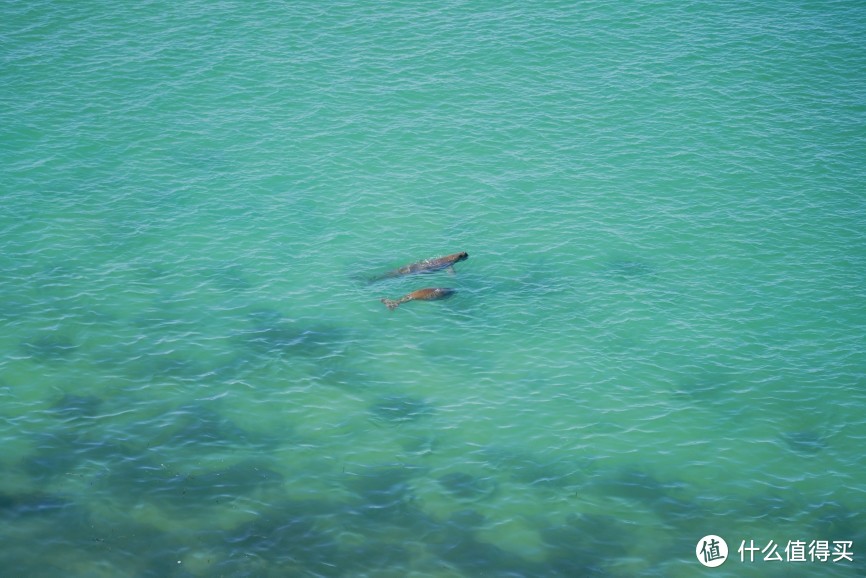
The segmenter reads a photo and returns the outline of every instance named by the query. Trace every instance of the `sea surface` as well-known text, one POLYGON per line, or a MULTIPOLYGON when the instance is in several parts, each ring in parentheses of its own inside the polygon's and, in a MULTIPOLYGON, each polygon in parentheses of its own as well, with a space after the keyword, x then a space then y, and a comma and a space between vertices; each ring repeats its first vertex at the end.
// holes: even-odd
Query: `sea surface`
POLYGON ((420 1, 5 1, 0 6, 0 573, 12 577, 354 577, 386 578, 541 577, 851 577, 866 575, 866 8, 862 0, 575 2, 420 1), (470 257, 448 272, 369 281, 394 267, 462 250, 470 257), (423 287, 456 288, 451 300, 405 303, 391 313, 381 302, 423 287), (715 570, 700 565, 695 549, 708 534, 726 539, 730 558, 715 570), (809 559, 812 540, 853 552, 853 559, 809 559), (806 545, 805 562, 785 561, 799 541, 806 545), (752 543, 759 549, 752 563, 737 550, 752 543))

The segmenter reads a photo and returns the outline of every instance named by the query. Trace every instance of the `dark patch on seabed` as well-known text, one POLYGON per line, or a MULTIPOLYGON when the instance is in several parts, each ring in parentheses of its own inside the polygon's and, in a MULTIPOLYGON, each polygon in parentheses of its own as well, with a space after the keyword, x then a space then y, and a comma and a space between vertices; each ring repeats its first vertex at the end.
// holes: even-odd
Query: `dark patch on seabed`
POLYGON ((412 430, 400 432, 396 437, 397 442, 403 450, 409 454, 413 454, 417 456, 427 456, 433 453, 439 445, 440 440, 435 432, 424 430, 412 430))
POLYGON ((247 274, 243 267, 236 265, 222 265, 203 271, 203 275, 218 288, 227 291, 242 291, 248 289, 252 286, 247 274))
POLYGON ((66 420, 95 417, 103 404, 103 400, 95 396, 81 396, 67 393, 63 395, 61 399, 51 407, 50 413, 54 416, 66 420))
POLYGON ((492 496, 495 492, 498 486, 493 478, 486 478, 472 475, 465 472, 453 472, 439 477, 438 482, 448 493, 457 498, 467 500, 473 500, 485 498, 492 496))
POLYGON ((193 402, 164 412, 157 420, 149 421, 135 432, 135 438, 148 447, 163 447, 177 448, 188 446, 194 446, 198 448, 267 445, 268 440, 259 436, 253 436, 205 402, 193 402))
MULTIPOLYGON (((82 560, 82 552, 122 570, 142 576, 190 575, 175 562, 185 551, 197 548, 214 558, 207 568, 215 575, 301 575, 334 577, 413 569, 431 575, 444 571, 467 576, 525 577, 611 576, 610 564, 626 555, 639 538, 627 524, 607 515, 573 515, 563 522, 535 521, 544 546, 544 560, 530 561, 488 542, 478 534, 490 521, 477 511, 463 508, 444 520, 436 520, 423 510, 413 488, 429 469, 408 462, 376 466, 350 465, 336 478, 351 495, 332 501, 283 500, 284 479, 268 458, 241 461, 217 468, 181 467, 177 459, 166 467, 157 452, 141 451, 151 447, 185 448, 198 452, 212 444, 250 444, 259 442, 206 403, 183 404, 121 442, 105 443, 94 419, 111 401, 65 393, 48 411, 58 426, 36 437, 39 459, 29 461, 35 479, 68 472, 83 460, 97 460, 106 466, 93 479, 92 489, 131 501, 120 506, 150 504, 172 515, 214 516, 238 498, 250 497, 268 504, 256 518, 229 528, 196 530, 195 545, 178 545, 176 536, 139 523, 110 524, 93 519, 69 497, 39 491, 0 495, 0 517, 12 522, 38 520, 60 527, 69 541, 52 555, 82 560)), ((606 472, 595 470, 589 489, 648 508, 683 535, 699 535, 696 523, 712 515, 688 498, 681 482, 661 480, 640 464, 606 472)), ((569 478, 570 464, 549 463, 518 451, 488 447, 486 460, 512 477, 525 476, 528 483, 538 476, 585 482, 585 477, 569 478)), ((866 541, 858 513, 839 505, 821 506, 812 532, 823 538, 866 541)), ((461 469, 435 478, 443 493, 467 505, 493 496, 497 484, 492 480, 461 469)), ((384 396, 377 402, 385 413, 425 414, 426 401, 412 396, 384 396)), ((37 567, 18 554, 6 553, 0 561, 33 576, 46 575, 46 566, 37 567)), ((665 545, 650 565, 674 558, 694 544, 684 539, 665 545)), ((781 521, 792 506, 771 500, 761 507, 781 521)))
POLYGON ((375 418, 389 423, 396 424, 417 420, 432 414, 433 408, 422 399, 411 395, 395 394, 382 397, 372 404, 369 409, 375 418))
POLYGON ((91 353, 92 359, 105 370, 121 373, 126 379, 149 384, 168 381, 181 382, 212 380, 215 374, 225 370, 227 362, 193 344, 188 343, 178 334, 163 328, 143 330, 141 338, 96 346, 91 353), (175 344, 163 345, 158 342, 169 337, 175 338, 175 344))
POLYGON ((814 455, 825 449, 828 445, 826 439, 820 433, 810 430, 802 431, 788 432, 782 435, 782 439, 788 447, 793 451, 805 455, 814 455))
POLYGON ((125 570, 125 575, 131 575, 156 578, 167 576, 175 576, 179 577, 192 576, 183 567, 178 565, 178 559, 188 547, 189 542, 179 542, 176 533, 164 531, 146 524, 133 522, 105 524, 98 520, 93 520, 93 524, 88 528, 84 538, 77 544, 69 544, 75 548, 68 556, 73 559, 80 559, 80 548, 90 554, 90 559, 99 561, 113 568, 125 570))
POLYGON ((61 476, 69 475, 75 471, 78 465, 89 461, 108 464, 121 462, 130 457, 129 451, 121 446, 96 438, 89 434, 77 432, 67 432, 62 429, 43 432, 34 437, 37 448, 35 452, 23 459, 22 466, 30 476, 34 484, 40 484, 61 476))
POLYGON ((757 518, 769 520, 780 525, 791 524, 803 513, 803 507, 786 498, 776 493, 751 496, 746 499, 744 504, 746 513, 743 517, 751 516, 757 518))
POLYGON ((106 434, 96 418, 104 402, 99 397, 66 394, 47 411, 47 416, 53 420, 30 438, 36 450, 23 459, 22 466, 36 484, 70 473, 80 464, 87 461, 102 462, 115 462, 128 458, 131 452, 121 444, 106 434))
MULTIPOLYGON (((856 548, 858 544, 863 545, 866 541, 866 523, 864 523, 864 513, 850 508, 838 502, 816 504, 813 508, 816 517, 813 526, 812 534, 821 538, 832 541, 841 540, 849 540, 854 542, 856 548)), ((862 556, 854 556, 862 562, 866 557, 862 556)))
POLYGON ((19 494, 0 493, 0 516, 8 519, 26 516, 53 514, 71 506, 71 502, 67 499, 51 494, 35 492, 28 492, 19 494))
POLYGON ((609 574, 605 566, 619 559, 629 550, 628 546, 635 543, 633 534, 626 525, 611 516, 593 515, 571 515, 565 523, 541 529, 541 537, 550 549, 545 573, 538 575, 553 576, 605 576, 609 574))
POLYGON ((480 456, 501 474, 506 474, 512 480, 539 488, 561 488, 571 486, 578 486, 584 483, 588 475, 595 470, 595 465, 592 459, 565 459, 560 455, 552 456, 546 459, 542 456, 523 451, 503 447, 489 446, 480 450, 480 456))
POLYGON ((862 510, 855 510, 837 502, 815 504, 813 508, 816 519, 807 533, 817 539, 829 541, 832 550, 836 541, 850 541, 853 545, 847 549, 853 553, 853 562, 846 561, 843 563, 851 569, 850 576, 866 577, 866 556, 862 554, 863 546, 866 542, 866 521, 862 510))
POLYGON ((638 258, 624 256, 622 257, 612 257, 605 261, 603 267, 604 272, 613 278, 625 281, 654 276, 657 272, 656 267, 648 261, 638 258))
POLYGON ((52 332, 45 334, 37 335, 22 341, 20 345, 21 351, 25 354, 38 362, 45 363, 63 361, 67 359, 74 353, 78 346, 73 339, 69 336, 59 332, 52 332))
POLYGON ((320 384, 358 391, 368 386, 371 380, 369 373, 366 369, 358 369, 362 362, 358 357, 345 352, 336 354, 315 360, 315 367, 312 375, 320 384))
POLYGON ((345 345, 343 332, 336 328, 318 323, 307 323, 285 317, 278 311, 260 310, 249 314, 250 327, 238 333, 234 338, 240 343, 262 354, 278 357, 290 357, 297 356, 309 358, 322 358, 337 354, 345 345))
POLYGON ((137 456, 112 465, 108 473, 97 480, 96 488, 110 490, 113 494, 133 500, 133 504, 148 502, 166 509, 170 512, 201 513, 241 497, 253 497, 259 493, 277 489, 283 484, 283 476, 271 468, 271 463, 264 459, 251 459, 217 469, 207 469, 191 464, 183 470, 176 470, 160 462, 158 457, 145 457, 137 456))
POLYGON ((316 518, 332 513, 328 504, 319 502, 285 501, 270 508, 255 519, 230 531, 226 540, 239 555, 219 566, 220 570, 232 570, 244 574, 256 568, 255 558, 259 558, 270 565, 277 564, 290 576, 295 572, 305 572, 312 576, 340 576, 343 570, 334 565, 340 560, 340 551, 333 533, 319 529, 316 518), (252 558, 252 567, 246 562, 252 558))
POLYGON ((141 421, 133 425, 127 432, 127 444, 138 451, 156 449, 163 451, 169 450, 171 454, 187 452, 194 455, 213 450, 223 451, 237 449, 245 451, 266 451, 280 444, 294 439, 295 433, 291 424, 286 424, 279 432, 265 431, 251 431, 241 427, 220 411, 220 400, 216 401, 198 401, 187 403, 175 408, 170 407, 161 412, 153 419, 141 421))
POLYGON ((450 527, 440 540, 434 541, 430 546, 430 550, 448 565, 456 568, 467 576, 486 576, 498 578, 528 577, 535 576, 551 576, 550 572, 543 572, 543 567, 528 561, 495 545, 479 540, 474 533, 456 525, 450 527))
POLYGON ((282 475, 270 469, 269 461, 252 459, 217 470, 193 471, 184 475, 177 475, 166 478, 161 492, 152 494, 168 496, 169 501, 181 501, 183 507, 201 507, 202 502, 217 503, 253 494, 257 490, 265 488, 275 488, 281 485, 284 479, 282 475))
POLYGON ((25 299, 7 295, 5 300, 0 301, 0 320, 11 322, 19 319, 23 319, 31 316, 31 309, 33 309, 33 303, 25 299))
POLYGON ((635 467, 627 467, 597 481, 600 490, 605 493, 645 503, 653 503, 668 495, 680 486, 675 483, 664 483, 645 471, 635 467))
POLYGON ((135 364, 136 369, 135 374, 140 378, 144 378, 148 380, 163 379, 194 380, 205 374, 207 370, 203 364, 182 353, 173 353, 165 354, 156 353, 142 357, 141 361, 135 364))
POLYGON ((703 519, 702 514, 707 514, 688 492, 686 483, 678 481, 662 481, 637 465, 619 469, 595 479, 591 486, 598 494, 632 501, 636 507, 641 507, 653 512, 670 525, 679 527, 696 519, 703 519))
POLYGON ((680 380, 673 392, 676 395, 699 402, 712 401, 723 398, 735 385, 734 379, 726 374, 726 370, 721 367, 716 368, 711 364, 680 380))
POLYGON ((414 500, 414 496, 411 490, 410 480, 420 474, 423 469, 417 466, 401 465, 382 465, 384 466, 351 468, 348 472, 344 482, 347 488, 360 499, 360 513, 368 516, 393 518, 398 517, 405 511, 414 500))
MULTIPOLYGON (((0 537, 4 544, 0 551, 0 574, 12 576, 44 577, 69 575, 69 569, 56 566, 53 561, 65 559, 62 553, 70 552, 70 558, 80 559, 82 550, 86 550, 92 541, 91 537, 95 523, 88 511, 77 504, 70 497, 40 492, 27 491, 22 493, 0 493, 0 537), (51 556, 39 555, 39 545, 45 544, 47 540, 51 540, 51 556), (21 531, 26 528, 31 534, 29 543, 21 531)), ((94 551, 92 560, 100 559, 94 551)))
MULTIPOLYGON (((22 466, 36 484, 76 472, 82 464, 89 463, 100 471, 100 479, 114 488, 129 484, 135 486, 143 477, 154 484, 153 488, 140 486, 131 495, 137 495, 160 488, 171 475, 159 463, 151 462, 154 449, 176 455, 187 450, 192 458, 213 449, 221 451, 237 447, 266 449, 287 438, 285 430, 275 437, 251 434, 203 403, 192 403, 161 413, 156 420, 140 420, 122 430, 113 430, 110 423, 96 417, 106 402, 98 398, 67 394, 46 413, 57 421, 32 437, 36 450, 22 460, 22 466)), ((237 465, 227 470, 215 472, 215 483, 241 485, 237 465)), ((261 479, 251 466, 249 480, 261 479)), ((268 479, 276 479, 277 475, 268 475, 268 479)), ((259 482, 250 482, 255 487, 259 482)))
MULTIPOLYGON (((195 532, 195 542, 177 543, 177 536, 140 523, 106 523, 99 520, 69 519, 76 534, 56 555, 80 560, 82 551, 119 569, 143 576, 185 575, 175 562, 187 552, 198 549, 213 559, 207 565, 214 575, 249 576, 258 575, 319 576, 374 575, 411 569, 432 575, 447 569, 465 576, 526 577, 608 576, 606 565, 622 557, 635 538, 628 526, 612 517, 587 515, 569 517, 565 522, 550 525, 540 519, 537 525, 548 555, 543 561, 530 561, 481 539, 478 534, 490 521, 473 509, 460 510, 444 521, 435 520, 419 508, 411 492, 412 479, 427 474, 423 468, 400 464, 358 469, 353 473, 340 476, 355 496, 347 501, 279 499, 282 478, 268 468, 268 462, 251 461, 208 472, 180 474, 169 472, 152 459, 138 462, 126 462, 107 480, 112 492, 133 497, 136 504, 151 502, 175 514, 224 507, 234 498, 267 489, 270 500, 255 518, 228 529, 204 527, 195 532)), ((0 516, 43 516, 46 520, 72 508, 66 499, 48 494, 25 494, 18 496, 0 495, 0 516)), ((444 482, 471 497, 477 494, 479 479, 459 474, 444 482)), ((0 559, 17 563, 15 568, 31 568, 6 553, 0 559)), ((44 568, 30 576, 44 575, 44 568)))

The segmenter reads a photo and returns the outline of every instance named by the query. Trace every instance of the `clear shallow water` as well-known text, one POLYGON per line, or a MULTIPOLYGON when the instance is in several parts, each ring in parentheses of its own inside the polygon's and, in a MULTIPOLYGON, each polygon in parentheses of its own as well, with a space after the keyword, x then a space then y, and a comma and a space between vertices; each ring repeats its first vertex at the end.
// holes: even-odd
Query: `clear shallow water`
POLYGON ((148 3, 118 11, 93 1, 67 5, 8 3, 0 29, 3 83, 0 92, 1 439, 0 566, 13 575, 164 576, 692 576, 703 570, 692 554, 700 536, 719 533, 735 551, 741 540, 853 540, 856 563, 742 564, 733 559, 712 573, 721 576, 862 576, 866 359, 864 149, 866 10, 856 2, 618 5, 451 3, 423 6, 401 3, 269 4, 148 3), (456 273, 368 283, 364 279, 404 263, 460 250, 471 254, 456 273), (459 289, 449 301, 407 304, 390 314, 379 301, 431 284, 459 289))

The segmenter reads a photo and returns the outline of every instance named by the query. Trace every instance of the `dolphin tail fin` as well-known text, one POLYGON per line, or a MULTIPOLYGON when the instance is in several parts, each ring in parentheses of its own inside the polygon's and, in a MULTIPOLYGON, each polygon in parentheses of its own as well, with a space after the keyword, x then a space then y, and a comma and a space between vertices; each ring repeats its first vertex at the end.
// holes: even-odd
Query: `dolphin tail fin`
POLYGON ((400 302, 396 300, 386 299, 388 298, 382 298, 381 301, 383 303, 387 306, 389 310, 393 311, 395 309, 399 306, 400 302))

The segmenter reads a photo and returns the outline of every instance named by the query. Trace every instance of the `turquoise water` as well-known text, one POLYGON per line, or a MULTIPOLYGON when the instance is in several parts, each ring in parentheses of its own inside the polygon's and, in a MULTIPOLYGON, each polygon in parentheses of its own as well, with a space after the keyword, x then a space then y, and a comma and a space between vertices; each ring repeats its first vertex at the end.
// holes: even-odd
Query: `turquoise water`
POLYGON ((4 2, 0 24, 0 441, 0 574, 12 576, 350 576, 355 577, 582 576, 863 576, 866 553, 866 300, 866 6, 861 2, 397 2, 143 2, 121 7, 98 1, 67 2, 4 2), (854 562, 739 562, 737 547, 750 538, 760 545, 798 540, 853 540, 854 562), (459 251, 470 253, 451 276, 446 272, 368 283, 367 278, 407 263, 459 251), (695 558, 695 544, 708 533, 726 538, 732 556, 720 569, 704 569, 695 558), (450 300, 406 303, 391 313, 379 302, 429 285, 458 289, 450 300))

